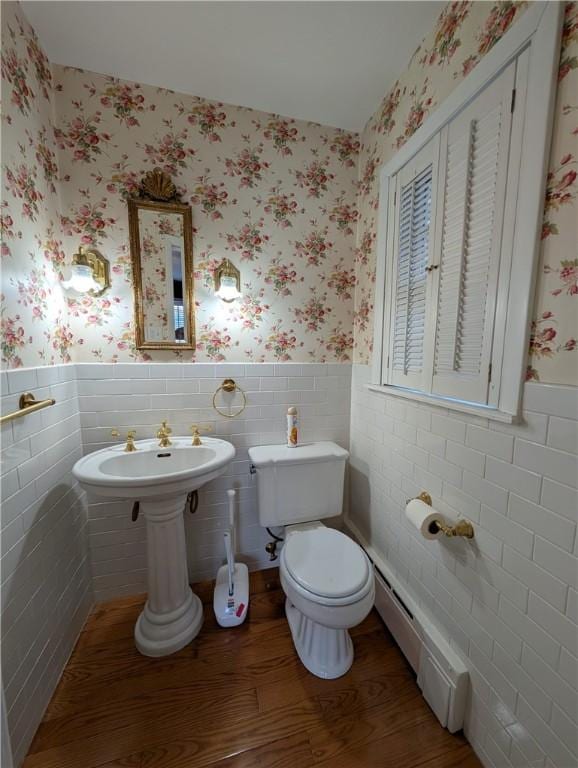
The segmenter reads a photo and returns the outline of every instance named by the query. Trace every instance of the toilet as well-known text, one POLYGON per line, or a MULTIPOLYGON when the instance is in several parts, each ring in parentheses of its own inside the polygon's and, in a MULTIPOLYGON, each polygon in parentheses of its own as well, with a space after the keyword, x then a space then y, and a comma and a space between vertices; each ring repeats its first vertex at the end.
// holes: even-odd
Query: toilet
POLYGON ((280 579, 286 598, 285 608, 296 650, 304 666, 316 676, 328 679, 340 677, 350 669, 354 659, 353 644, 348 630, 363 621, 373 607, 375 590, 372 565, 364 551, 344 533, 325 526, 321 520, 342 514, 345 467, 349 452, 332 442, 316 442, 293 447, 282 445, 258 446, 249 449, 249 456, 257 476, 258 506, 260 525, 270 528, 284 527, 284 542, 280 557, 280 579))

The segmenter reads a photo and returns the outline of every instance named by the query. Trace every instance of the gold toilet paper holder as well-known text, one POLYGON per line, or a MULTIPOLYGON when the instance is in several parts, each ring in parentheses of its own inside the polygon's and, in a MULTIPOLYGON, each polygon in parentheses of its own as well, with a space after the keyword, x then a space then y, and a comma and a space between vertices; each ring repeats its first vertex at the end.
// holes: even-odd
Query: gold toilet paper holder
MULTIPOLYGON (((471 522, 466 519, 460 519, 453 525, 449 525, 440 517, 438 520, 437 518, 430 523, 430 531, 435 534, 438 530, 448 537, 463 537, 469 539, 474 539, 474 528, 471 522)), ((416 498, 429 506, 433 506, 431 496, 427 491, 422 491, 416 498)))

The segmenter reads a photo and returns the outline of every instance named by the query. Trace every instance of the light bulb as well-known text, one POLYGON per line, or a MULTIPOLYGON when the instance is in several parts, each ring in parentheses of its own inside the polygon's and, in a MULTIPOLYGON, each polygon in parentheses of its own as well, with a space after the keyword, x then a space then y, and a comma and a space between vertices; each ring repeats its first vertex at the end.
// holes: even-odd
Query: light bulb
POLYGON ((65 289, 72 289, 79 293, 86 293, 92 290, 96 292, 101 291, 101 286, 94 280, 93 271, 91 267, 87 265, 73 264, 71 268, 71 276, 69 280, 62 283, 65 289))
POLYGON ((237 281, 234 276, 222 275, 220 279, 220 284, 219 288, 216 292, 217 296, 226 302, 231 302, 243 295, 237 290, 237 281))

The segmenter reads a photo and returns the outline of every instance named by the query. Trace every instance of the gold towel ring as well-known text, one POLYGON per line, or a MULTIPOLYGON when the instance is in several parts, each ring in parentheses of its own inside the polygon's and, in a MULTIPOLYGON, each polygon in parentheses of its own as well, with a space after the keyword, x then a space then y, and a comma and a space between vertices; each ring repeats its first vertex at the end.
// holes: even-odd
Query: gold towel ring
POLYGON ((224 417, 229 418, 234 418, 239 415, 245 410, 247 403, 247 399, 244 392, 236 383, 233 379, 226 378, 214 393, 212 403, 215 410, 224 417), (216 399, 219 392, 222 391, 229 393, 236 391, 236 390, 240 392, 243 398, 243 404, 239 410, 232 414, 226 413, 219 409, 216 404, 216 399))

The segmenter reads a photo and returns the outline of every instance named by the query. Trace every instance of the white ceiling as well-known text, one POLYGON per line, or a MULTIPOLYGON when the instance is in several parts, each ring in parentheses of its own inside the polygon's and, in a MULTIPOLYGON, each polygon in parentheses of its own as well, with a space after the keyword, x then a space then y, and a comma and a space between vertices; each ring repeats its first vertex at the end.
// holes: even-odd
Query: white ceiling
POLYGON ((226 102, 353 130, 361 130, 390 86, 405 67, 422 38, 431 28, 445 3, 397 1, 345 2, 260 2, 126 1, 28 1, 21 3, 51 61, 226 102))

